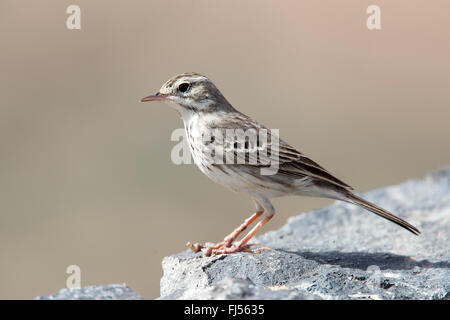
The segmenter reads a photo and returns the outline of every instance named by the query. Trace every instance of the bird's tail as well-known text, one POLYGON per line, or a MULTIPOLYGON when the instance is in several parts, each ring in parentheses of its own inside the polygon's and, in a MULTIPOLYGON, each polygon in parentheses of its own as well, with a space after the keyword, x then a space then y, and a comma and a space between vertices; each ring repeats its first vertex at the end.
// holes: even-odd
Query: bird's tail
POLYGON ((386 210, 371 203, 351 193, 346 195, 346 201, 350 202, 368 210, 394 223, 402 227, 416 235, 420 234, 420 231, 415 227, 410 224, 404 220, 394 215, 386 210))

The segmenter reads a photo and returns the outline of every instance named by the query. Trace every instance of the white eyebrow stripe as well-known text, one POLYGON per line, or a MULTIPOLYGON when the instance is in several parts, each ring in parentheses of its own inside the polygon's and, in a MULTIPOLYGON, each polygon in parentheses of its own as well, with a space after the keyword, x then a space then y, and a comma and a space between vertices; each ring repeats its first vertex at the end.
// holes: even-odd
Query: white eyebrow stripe
POLYGON ((194 82, 207 80, 209 79, 203 76, 186 76, 181 78, 176 81, 176 84, 180 84, 184 82, 194 82))

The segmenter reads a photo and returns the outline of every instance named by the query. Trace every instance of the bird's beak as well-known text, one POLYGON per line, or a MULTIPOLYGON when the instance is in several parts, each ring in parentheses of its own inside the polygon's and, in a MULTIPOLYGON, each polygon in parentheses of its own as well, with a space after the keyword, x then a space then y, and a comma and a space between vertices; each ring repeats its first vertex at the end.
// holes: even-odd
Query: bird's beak
POLYGON ((145 97, 140 100, 141 102, 156 101, 161 101, 165 100, 168 96, 168 94, 160 94, 159 92, 154 95, 152 95, 145 97))

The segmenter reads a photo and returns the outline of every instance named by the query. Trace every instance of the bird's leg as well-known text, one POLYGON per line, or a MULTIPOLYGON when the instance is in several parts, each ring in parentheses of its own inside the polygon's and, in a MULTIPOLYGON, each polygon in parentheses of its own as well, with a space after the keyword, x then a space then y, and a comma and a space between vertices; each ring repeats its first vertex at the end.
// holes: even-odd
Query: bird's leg
POLYGON ((240 234, 243 231, 259 217, 262 215, 263 211, 258 211, 248 218, 237 228, 231 233, 227 236, 225 237, 223 242, 225 247, 231 247, 231 246, 233 242, 240 234))
POLYGON ((243 231, 256 220, 256 219, 262 215, 263 211, 258 211, 248 218, 238 227, 234 231, 224 238, 224 241, 216 244, 208 244, 202 245, 197 243, 193 244, 188 241, 187 245, 192 251, 197 252, 201 250, 208 256, 216 250, 224 247, 227 248, 231 247, 233 242, 240 234, 243 231))
POLYGON ((252 216, 247 219, 237 228, 221 242, 217 244, 207 243, 204 245, 187 243, 187 246, 191 248, 195 252, 202 251, 206 257, 215 254, 229 254, 239 252, 259 253, 260 251, 268 248, 251 249, 252 244, 248 244, 248 241, 254 236, 256 232, 272 218, 275 213, 275 210, 269 199, 259 194, 255 194, 253 199, 255 203, 257 211, 252 216), (253 222, 265 212, 266 216, 252 228, 242 240, 235 244, 232 243, 239 235, 245 229, 253 222))
POLYGON ((266 224, 273 216, 273 214, 272 214, 265 216, 258 224, 254 226, 252 230, 250 230, 246 236, 237 243, 239 244, 234 245, 229 248, 222 248, 216 249, 211 252, 214 254, 227 254, 245 251, 246 252, 258 253, 261 250, 266 249, 268 248, 262 248, 254 250, 250 249, 251 244, 247 244, 248 242, 262 226, 266 224))
POLYGON ((257 231, 269 221, 273 216, 273 214, 265 216, 252 230, 251 229, 248 233, 238 244, 237 246, 240 247, 246 245, 249 240, 255 235, 257 231))

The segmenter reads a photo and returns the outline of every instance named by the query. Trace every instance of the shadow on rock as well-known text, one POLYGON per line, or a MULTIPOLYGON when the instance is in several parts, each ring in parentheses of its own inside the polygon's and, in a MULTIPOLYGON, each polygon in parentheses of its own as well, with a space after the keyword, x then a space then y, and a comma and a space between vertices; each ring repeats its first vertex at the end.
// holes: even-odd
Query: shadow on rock
POLYGON ((344 268, 351 268, 365 270, 370 266, 376 265, 382 270, 390 269, 391 270, 410 270, 416 267, 425 268, 450 268, 450 262, 446 261, 437 262, 433 263, 427 260, 417 261, 410 258, 410 257, 388 253, 375 253, 353 252, 341 252, 337 251, 321 252, 299 252, 277 249, 277 251, 298 255, 306 259, 312 260, 321 264, 338 265, 344 268))

